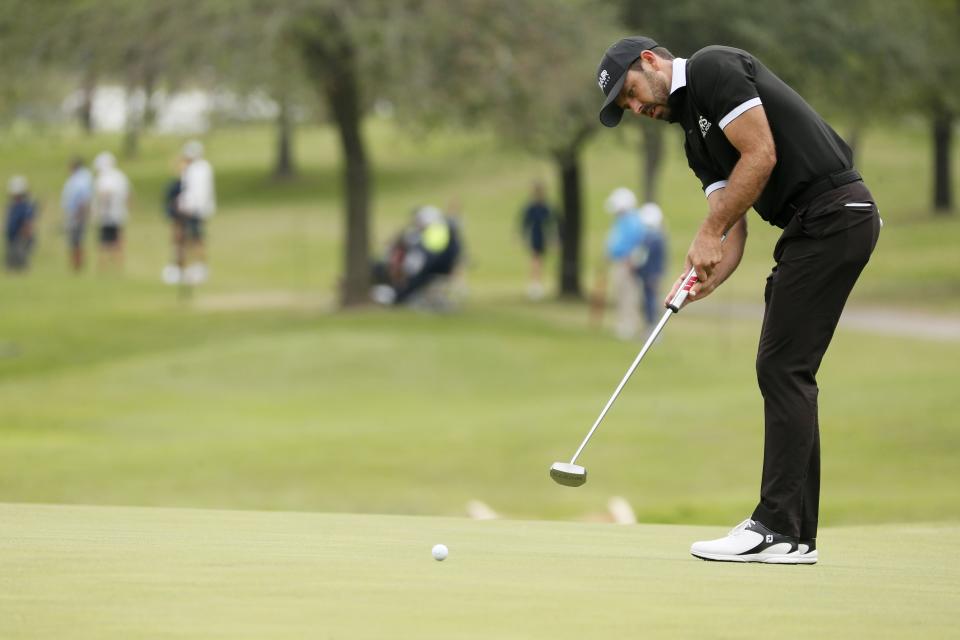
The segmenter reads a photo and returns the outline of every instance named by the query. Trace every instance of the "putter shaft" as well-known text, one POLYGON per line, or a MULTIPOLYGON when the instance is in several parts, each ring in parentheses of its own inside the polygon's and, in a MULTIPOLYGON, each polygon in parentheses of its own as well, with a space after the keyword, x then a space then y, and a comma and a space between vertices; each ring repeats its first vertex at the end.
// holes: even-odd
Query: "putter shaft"
POLYGON ((672 308, 668 308, 657 325, 651 333, 643 347, 601 412, 596 421, 571 459, 569 464, 574 464, 584 448, 629 379, 669 319, 675 312, 672 308))
MULTIPOLYGON (((656 339, 672 314, 678 313, 688 296, 692 287, 698 282, 698 275, 696 269, 692 267, 681 282, 679 287, 674 296, 668 304, 663 316, 648 338, 646 342, 603 409, 570 461, 571 465, 575 464, 577 459, 612 405, 650 347, 656 339)), ((727 238, 726 231, 720 238, 721 244, 727 238)))

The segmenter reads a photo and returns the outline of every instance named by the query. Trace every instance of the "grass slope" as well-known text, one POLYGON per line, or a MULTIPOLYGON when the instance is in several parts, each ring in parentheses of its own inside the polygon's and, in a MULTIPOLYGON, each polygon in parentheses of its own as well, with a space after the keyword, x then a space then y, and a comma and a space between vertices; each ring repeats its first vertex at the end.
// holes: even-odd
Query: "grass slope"
MULTIPOLYGON (((757 322, 724 322, 693 315, 677 316, 642 365, 582 458, 593 480, 582 492, 558 493, 544 480, 550 462, 570 456, 634 355, 637 344, 623 344, 585 329, 584 310, 557 305, 544 316, 527 317, 517 310, 476 310, 457 318, 359 312, 335 316, 202 314, 180 326, 158 317, 137 320, 161 335, 154 344, 137 344, 119 353, 90 354, 87 362, 27 372, 1 385, 4 441, 0 445, 0 486, 7 501, 53 502, 458 515, 470 498, 480 498, 514 517, 571 517, 594 509, 614 493, 627 496, 647 522, 724 523, 753 509, 762 447, 761 409, 750 358, 757 338, 757 322)), ((840 332, 821 376, 824 464, 823 523, 960 518, 956 495, 958 439, 952 371, 960 346, 840 332)))
POLYGON ((0 505, 0 555, 4 559, 0 580, 0 637, 12 640, 35 638, 372 638, 613 638, 617 637, 740 638, 746 633, 775 629, 777 637, 857 638, 954 637, 960 582, 957 554, 948 552, 960 543, 960 527, 943 525, 892 525, 822 530, 820 564, 803 568, 697 562, 687 554, 690 540, 722 534, 715 528, 680 526, 636 526, 510 521, 474 522, 465 519, 156 509, 0 505), (451 556, 441 564, 429 557, 432 544, 443 541, 451 556))
MULTIPOLYGON (((570 456, 640 346, 617 342, 589 325, 584 305, 530 304, 523 297, 526 262, 515 233, 517 211, 534 176, 551 177, 552 167, 476 134, 412 137, 374 121, 368 131, 377 175, 373 222, 377 248, 417 203, 462 200, 470 254, 468 306, 447 318, 377 311, 329 314, 342 240, 337 145, 329 129, 299 129, 300 180, 282 184, 269 182, 270 130, 255 128, 216 131, 205 140, 217 173, 221 209, 210 226, 213 280, 187 302, 158 281, 169 238, 158 200, 180 140, 147 136, 139 159, 121 162, 136 186, 127 267, 123 274, 68 274, 56 203, 68 156, 119 146, 117 137, 15 134, 0 140, 0 172, 25 171, 46 206, 34 268, 26 277, 0 277, 0 497, 1 501, 458 515, 472 497, 516 518, 573 517, 598 509, 612 493, 627 496, 646 522, 732 524, 754 507, 761 455, 761 408, 752 367, 760 319, 686 313, 673 320, 583 456, 592 480, 580 493, 559 493, 543 481, 548 464, 570 456)), ((862 334, 840 328, 820 372, 824 462, 823 523, 828 524, 960 518, 956 383, 960 344, 862 334)), ((850 303, 918 303, 957 310, 960 255, 955 249, 958 219, 933 217, 922 205, 917 167, 927 159, 923 132, 909 128, 868 138, 863 161, 888 221, 880 247, 850 303)), ((585 156, 585 276, 593 273, 610 218, 599 207, 610 188, 635 182, 637 153, 627 137, 601 135, 585 156)), ((703 210, 702 196, 676 148, 671 145, 661 190, 671 230, 675 268, 703 210)), ((754 219, 743 267, 703 306, 759 302, 775 232, 754 219)))

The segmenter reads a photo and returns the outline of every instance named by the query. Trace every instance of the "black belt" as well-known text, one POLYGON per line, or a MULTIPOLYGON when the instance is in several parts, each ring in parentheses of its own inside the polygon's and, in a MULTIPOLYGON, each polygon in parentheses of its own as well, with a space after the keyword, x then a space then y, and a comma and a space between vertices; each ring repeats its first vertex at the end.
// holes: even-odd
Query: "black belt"
POLYGON ((829 191, 844 185, 862 180, 862 177, 856 169, 851 168, 846 170, 831 174, 815 181, 809 185, 802 191, 788 202, 788 207, 793 210, 797 210, 804 206, 817 197, 829 191))

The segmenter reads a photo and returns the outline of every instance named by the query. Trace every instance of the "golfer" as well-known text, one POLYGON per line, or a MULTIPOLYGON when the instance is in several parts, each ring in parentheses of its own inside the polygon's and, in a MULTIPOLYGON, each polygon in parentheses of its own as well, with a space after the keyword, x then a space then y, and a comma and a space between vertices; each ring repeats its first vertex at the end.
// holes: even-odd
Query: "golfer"
MULTIPOLYGON (((775 264, 764 287, 765 310, 756 364, 759 386, 764 400, 765 440, 760 500, 752 515, 723 538, 693 543, 691 554, 709 560, 813 565, 817 560, 816 536, 818 521, 820 465, 816 374, 850 292, 875 247, 881 225, 875 200, 852 165, 852 153, 842 139, 800 96, 748 52, 724 46, 706 46, 687 59, 677 58, 648 37, 629 37, 616 42, 606 51, 598 70, 598 83, 606 97, 599 118, 608 128, 618 125, 624 111, 681 125, 685 133, 685 154, 705 193, 709 211, 689 247, 684 270, 695 268, 699 279, 686 301, 702 300, 729 277, 741 261, 747 234, 745 212, 752 206, 763 220, 783 230, 773 253, 775 264)), ((682 276, 667 297, 669 301, 678 289, 682 276)))

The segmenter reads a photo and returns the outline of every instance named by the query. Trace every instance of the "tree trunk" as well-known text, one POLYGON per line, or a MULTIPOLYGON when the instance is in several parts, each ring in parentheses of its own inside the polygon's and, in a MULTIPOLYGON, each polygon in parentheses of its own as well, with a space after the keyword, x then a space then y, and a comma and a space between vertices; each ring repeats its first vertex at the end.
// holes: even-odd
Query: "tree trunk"
POLYGON ((854 118, 854 122, 851 126, 845 140, 850 149, 855 163, 861 149, 863 137, 863 133, 866 127, 862 115, 854 118))
POLYGON ((304 58, 314 80, 327 100, 340 138, 344 156, 344 183, 346 199, 345 222, 346 235, 344 265, 345 272, 341 278, 340 302, 342 307, 358 306, 369 302, 370 273, 368 217, 370 182, 370 172, 361 129, 362 111, 356 64, 356 50, 338 16, 331 11, 315 15, 319 29, 306 32, 301 41, 304 58))
POLYGON ((148 129, 153 127, 156 123, 157 113, 153 99, 159 75, 156 69, 150 64, 144 74, 143 88, 145 95, 145 101, 143 107, 143 126, 148 129))
POLYGON ((142 84, 143 73, 142 66, 139 62, 140 57, 135 50, 129 50, 126 55, 126 116, 125 131, 123 143, 123 155, 127 158, 133 158, 138 155, 139 147, 139 135, 142 124, 142 107, 138 103, 138 91, 142 84))
POLYGON ((642 156, 643 160, 643 202, 656 202, 658 181, 662 167, 664 143, 664 128, 661 123, 651 122, 643 122, 642 156))
MULTIPOLYGON (((368 217, 370 182, 370 173, 360 126, 360 115, 356 99, 348 101, 353 105, 350 109, 344 109, 344 105, 334 107, 334 111, 341 111, 337 118, 345 161, 344 179, 347 202, 346 215, 347 240, 346 244, 345 273, 341 295, 341 304, 346 307, 369 302, 370 274, 368 217)), ((355 80, 351 74, 348 83, 355 88, 355 80)))
POLYGON ((559 296, 569 298, 582 298, 579 276, 582 220, 582 209, 581 172, 579 161, 579 148, 554 154, 560 175, 562 204, 561 233, 561 250, 559 280, 559 296))
POLYGON ((932 127, 934 147, 934 180, 933 191, 934 209, 936 213, 944 215, 951 213, 953 209, 953 197, 951 179, 951 158, 954 116, 953 112, 947 108, 940 108, 934 113, 932 127))
POLYGON ((93 71, 88 69, 84 76, 81 91, 82 96, 80 105, 77 113, 80 124, 85 134, 89 135, 93 133, 94 126, 93 117, 93 104, 95 96, 96 86, 96 75, 93 71))
POLYGON ((123 155, 127 158, 133 158, 138 155, 139 147, 139 136, 141 124, 141 115, 136 103, 136 91, 132 88, 128 90, 126 100, 126 120, 123 144, 123 155))
POLYGON ((293 178, 296 174, 293 158, 292 145, 292 121, 290 113, 288 100, 283 96, 279 101, 279 110, 277 120, 277 152, 273 175, 275 179, 284 180, 293 178))

